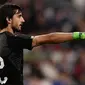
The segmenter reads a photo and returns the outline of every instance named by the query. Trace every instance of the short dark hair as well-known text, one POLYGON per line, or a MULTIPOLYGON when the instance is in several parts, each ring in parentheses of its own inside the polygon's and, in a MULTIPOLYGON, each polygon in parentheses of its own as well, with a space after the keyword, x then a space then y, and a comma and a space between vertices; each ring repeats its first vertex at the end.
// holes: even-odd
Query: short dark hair
POLYGON ((2 29, 8 26, 6 18, 8 17, 8 19, 12 18, 13 16, 16 12, 16 10, 19 10, 21 13, 21 8, 17 5, 10 3, 6 3, 0 6, 0 29, 2 29))

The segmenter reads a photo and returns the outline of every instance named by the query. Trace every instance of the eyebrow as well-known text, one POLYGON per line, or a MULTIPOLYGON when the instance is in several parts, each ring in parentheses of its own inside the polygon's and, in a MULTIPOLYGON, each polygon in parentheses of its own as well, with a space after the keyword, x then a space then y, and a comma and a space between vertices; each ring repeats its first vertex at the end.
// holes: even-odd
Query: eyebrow
POLYGON ((17 13, 18 15, 22 15, 22 13, 17 13))
POLYGON ((16 13, 17 16, 22 16, 22 13, 16 13))

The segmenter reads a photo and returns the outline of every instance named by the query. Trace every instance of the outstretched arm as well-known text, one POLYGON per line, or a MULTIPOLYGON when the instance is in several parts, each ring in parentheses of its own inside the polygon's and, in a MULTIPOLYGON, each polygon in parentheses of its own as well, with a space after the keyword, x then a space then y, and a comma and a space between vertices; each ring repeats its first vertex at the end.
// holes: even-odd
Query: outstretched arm
POLYGON ((85 33, 83 32, 76 32, 70 33, 58 32, 54 32, 56 33, 51 33, 47 34, 39 35, 33 37, 32 46, 33 47, 34 47, 44 44, 53 44, 62 43, 68 41, 74 40, 85 39, 85 33))
POLYGON ((58 32, 54 32, 56 33, 51 33, 42 35, 38 35, 34 37, 33 38, 32 46, 34 47, 37 46, 44 44, 52 44, 61 43, 66 41, 70 41, 73 40, 73 33, 68 33, 58 32))
POLYGON ((85 33, 83 32, 76 32, 70 33, 58 32, 54 32, 56 33, 51 33, 42 35, 38 35, 34 37, 33 38, 32 46, 34 47, 37 46, 44 44, 53 44, 62 43, 68 41, 74 40, 85 39, 85 33))

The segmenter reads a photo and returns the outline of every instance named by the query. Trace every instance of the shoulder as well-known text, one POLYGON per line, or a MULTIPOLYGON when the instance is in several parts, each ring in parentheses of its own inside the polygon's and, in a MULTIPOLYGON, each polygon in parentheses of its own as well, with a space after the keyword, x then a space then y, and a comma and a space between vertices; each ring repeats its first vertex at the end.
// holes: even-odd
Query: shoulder
POLYGON ((17 38, 24 39, 32 39, 33 37, 32 36, 28 34, 16 33, 13 35, 17 38))

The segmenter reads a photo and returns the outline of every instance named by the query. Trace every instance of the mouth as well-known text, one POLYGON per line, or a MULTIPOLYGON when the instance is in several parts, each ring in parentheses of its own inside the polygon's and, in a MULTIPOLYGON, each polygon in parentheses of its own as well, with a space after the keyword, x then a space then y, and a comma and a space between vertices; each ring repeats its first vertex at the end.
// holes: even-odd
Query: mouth
POLYGON ((23 24, 21 24, 19 25, 21 28, 23 24))

